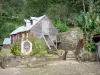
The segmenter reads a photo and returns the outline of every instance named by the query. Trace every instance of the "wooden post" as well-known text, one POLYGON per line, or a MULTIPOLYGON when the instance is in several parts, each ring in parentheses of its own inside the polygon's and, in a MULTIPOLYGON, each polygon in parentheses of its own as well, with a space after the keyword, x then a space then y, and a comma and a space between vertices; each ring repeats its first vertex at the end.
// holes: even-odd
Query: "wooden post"
POLYGON ((57 35, 56 37, 56 49, 57 47, 57 35))
POLYGON ((26 38, 28 41, 28 31, 26 34, 26 38))

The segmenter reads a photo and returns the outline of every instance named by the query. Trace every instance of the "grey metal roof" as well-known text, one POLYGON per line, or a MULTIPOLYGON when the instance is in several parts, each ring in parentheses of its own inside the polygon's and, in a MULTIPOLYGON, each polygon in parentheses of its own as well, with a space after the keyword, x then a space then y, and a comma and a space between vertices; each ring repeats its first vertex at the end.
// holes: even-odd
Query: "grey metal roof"
MULTIPOLYGON (((15 34, 26 31, 30 30, 33 26, 41 20, 45 15, 44 16, 38 17, 31 17, 30 16, 31 20, 35 19, 35 21, 32 26, 30 22, 30 25, 25 25, 27 26, 24 25, 18 28, 11 33, 10 34, 10 35, 15 34)), ((29 23, 29 21, 25 19, 24 21, 28 21, 29 23)))
POLYGON ((5 38, 3 42, 3 44, 11 44, 11 42, 10 38, 5 38))

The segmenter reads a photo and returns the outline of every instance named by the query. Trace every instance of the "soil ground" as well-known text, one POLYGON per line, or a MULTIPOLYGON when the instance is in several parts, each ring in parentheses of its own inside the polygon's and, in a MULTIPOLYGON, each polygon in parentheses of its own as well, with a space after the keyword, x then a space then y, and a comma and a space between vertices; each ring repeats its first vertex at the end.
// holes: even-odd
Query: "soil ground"
POLYGON ((44 66, 43 63, 39 66, 35 67, 30 66, 32 67, 23 67, 19 66, 21 67, 12 68, 8 68, 4 69, 0 68, 0 75, 100 75, 100 62, 78 62, 74 60, 72 60, 66 61, 68 60, 64 61, 63 60, 59 61, 53 61, 46 63, 48 62, 44 62, 44 66))

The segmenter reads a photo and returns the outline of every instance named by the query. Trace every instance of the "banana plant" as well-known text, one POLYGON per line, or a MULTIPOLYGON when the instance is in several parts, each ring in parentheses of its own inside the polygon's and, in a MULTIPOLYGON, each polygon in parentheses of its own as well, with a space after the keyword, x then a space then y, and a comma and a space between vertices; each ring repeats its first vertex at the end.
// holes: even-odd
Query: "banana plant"
POLYGON ((83 31, 84 34, 91 34, 89 35, 90 39, 90 42, 92 40, 93 32, 96 28, 100 26, 100 16, 99 15, 95 13, 91 13, 87 12, 88 13, 81 13, 81 15, 79 15, 77 19, 76 20, 76 21, 78 25, 83 31))
POLYGON ((93 33, 96 28, 97 30, 97 27, 100 27, 100 18, 99 14, 87 12, 87 13, 82 12, 77 18, 76 21, 77 25, 82 29, 84 34, 83 35, 83 46, 87 46, 86 45, 86 40, 87 41, 90 43, 92 43, 93 33), (84 45, 84 44, 85 44, 85 45, 84 45))

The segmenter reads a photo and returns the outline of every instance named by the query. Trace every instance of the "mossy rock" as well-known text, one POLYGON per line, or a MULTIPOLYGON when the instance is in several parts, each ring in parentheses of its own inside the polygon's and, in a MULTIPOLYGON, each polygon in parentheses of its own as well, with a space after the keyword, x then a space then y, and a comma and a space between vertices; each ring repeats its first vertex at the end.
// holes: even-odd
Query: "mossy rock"
POLYGON ((92 61, 96 60, 96 56, 95 53, 93 53, 88 51, 84 51, 82 52, 81 52, 77 58, 78 60, 83 61, 92 61))

